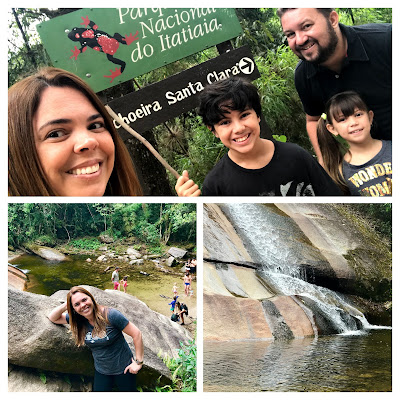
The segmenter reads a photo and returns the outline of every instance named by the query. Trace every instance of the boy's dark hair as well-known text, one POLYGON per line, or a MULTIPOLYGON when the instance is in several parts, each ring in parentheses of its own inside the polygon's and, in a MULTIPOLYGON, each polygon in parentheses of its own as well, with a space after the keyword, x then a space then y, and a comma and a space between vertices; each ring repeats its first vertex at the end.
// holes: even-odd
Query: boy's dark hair
POLYGON ((261 114, 261 104, 259 95, 256 87, 251 82, 239 77, 231 77, 206 86, 199 96, 200 103, 198 113, 202 118, 204 124, 210 127, 214 130, 214 125, 224 118, 224 114, 236 109, 241 112, 247 109, 253 109, 259 118, 261 114))
MULTIPOLYGON (((328 19, 332 11, 336 11, 335 10, 334 8, 316 8, 320 14, 321 13, 326 19, 328 19)), ((282 18, 282 17, 287 11, 295 9, 296 8, 278 8, 277 10, 277 14, 280 19, 282 18)))

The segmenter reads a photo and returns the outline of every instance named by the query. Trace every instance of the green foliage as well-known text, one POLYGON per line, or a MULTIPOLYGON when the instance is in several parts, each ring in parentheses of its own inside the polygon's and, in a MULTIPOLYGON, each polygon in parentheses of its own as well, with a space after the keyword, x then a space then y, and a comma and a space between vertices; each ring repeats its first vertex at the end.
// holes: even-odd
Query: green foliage
MULTIPOLYGON (((215 137, 209 129, 202 124, 200 117, 196 116, 192 113, 188 113, 174 120, 173 130, 182 138, 186 145, 185 151, 180 151, 175 148, 164 146, 166 139, 165 134, 165 130, 159 128, 157 138, 160 144, 160 152, 175 169, 180 172, 184 170, 188 170, 190 178, 194 180, 201 187, 205 177, 211 169, 222 157, 228 150, 219 139, 215 137)), ((171 187, 175 185, 176 179, 170 174, 171 187)))
POLYGON ((35 243, 39 245, 44 246, 53 247, 56 243, 55 244, 55 239, 53 236, 47 235, 41 235, 35 239, 35 243))
POLYGON ((69 244, 70 247, 76 248, 84 250, 96 250, 101 246, 101 242, 98 239, 94 238, 79 238, 81 239, 76 239, 72 240, 69 244))
POLYGON ((24 8, 15 8, 8 11, 8 65, 9 87, 23 77, 32 73, 40 66, 50 65, 50 60, 45 51, 34 26, 39 22, 45 20, 45 15, 36 9, 24 8), (26 40, 22 40, 22 30, 26 40))
POLYGON ((150 253, 155 254, 163 254, 163 248, 160 246, 150 246, 148 250, 149 250, 150 253))
POLYGON ((165 385, 161 387, 160 385, 161 375, 157 380, 155 386, 154 392, 173 392, 174 390, 171 385, 165 385))
POLYGON ((235 39, 235 47, 238 47, 246 45, 250 47, 253 55, 264 56, 271 50, 276 48, 284 41, 279 19, 276 14, 276 9, 272 8, 253 9, 245 8, 240 8, 236 10, 243 32, 244 33, 235 39))
POLYGON ((392 23, 392 8, 339 8, 335 10, 337 10, 339 14, 340 18, 340 22, 347 25, 358 25, 372 23, 392 23))
POLYGON ((159 240, 159 233, 156 226, 146 221, 143 221, 139 222, 135 229, 135 233, 144 241, 150 244, 154 244, 158 242, 159 240))
POLYGON ((273 134, 286 136, 287 141, 295 143, 306 149, 311 150, 311 148, 305 126, 305 115, 294 84, 294 71, 298 61, 297 57, 293 53, 287 46, 282 45, 275 49, 268 51, 265 57, 256 57, 256 62, 261 76, 255 83, 259 92, 264 116, 273 134))
POLYGON ((64 381, 70 385, 71 387, 72 385, 71 381, 68 375, 64 375, 63 380, 64 378, 64 381))
POLYGON ((374 229, 387 237, 391 242, 392 236, 392 203, 377 203, 379 204, 371 203, 372 204, 364 203, 352 205, 369 219, 373 221, 374 229))
POLYGON ((285 135, 272 135, 273 138, 277 141, 283 142, 287 142, 287 139, 285 135))
POLYGON ((47 377, 45 373, 40 371, 39 370, 39 375, 40 379, 44 385, 45 383, 46 385, 47 379, 47 377))
POLYGON ((177 242, 194 242, 196 238, 196 204, 161 204, 157 203, 145 204, 98 204, 71 203, 63 204, 30 203, 20 204, 16 203, 8 205, 8 242, 10 246, 17 247, 29 242, 33 242, 45 245, 53 244, 58 241, 69 240, 69 245, 78 249, 95 250, 100 246, 100 242, 96 239, 100 234, 105 233, 116 239, 134 236, 154 247, 159 247, 167 243, 170 238, 177 242))
POLYGON ((174 390, 185 392, 195 392, 197 387, 197 347, 194 340, 192 340, 186 345, 180 343, 181 347, 178 352, 178 358, 171 358, 168 356, 164 357, 163 361, 171 371, 174 390))

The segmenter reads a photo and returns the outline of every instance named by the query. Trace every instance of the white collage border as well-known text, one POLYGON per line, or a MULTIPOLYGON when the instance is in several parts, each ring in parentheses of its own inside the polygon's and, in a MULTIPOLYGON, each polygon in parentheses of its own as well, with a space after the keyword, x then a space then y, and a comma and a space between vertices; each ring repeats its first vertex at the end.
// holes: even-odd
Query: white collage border
MULTIPOLYGON (((2 139, 4 143, 0 148, 4 154, 0 159, 0 171, 2 191, 1 236, 5 255, 7 232, 7 203, 57 203, 61 202, 82 203, 93 202, 116 203, 177 203, 192 202, 197 204, 197 247, 198 271, 202 271, 203 243, 203 203, 278 203, 355 203, 359 202, 374 203, 393 202, 393 266, 393 296, 394 310, 397 311, 399 288, 399 274, 396 269, 399 263, 399 252, 396 244, 399 240, 400 217, 399 208, 398 191, 395 184, 392 199, 388 201, 383 199, 328 198, 324 197, 314 198, 298 198, 294 199, 282 198, 275 202, 273 198, 230 198, 208 197, 192 199, 173 197, 142 197, 133 199, 132 197, 108 198, 49 198, 37 197, 11 198, 7 197, 7 147, 4 134, 2 139)), ((392 365, 393 392, 389 393, 313 393, 283 392, 251 393, 253 399, 263 398, 284 400, 306 398, 311 399, 331 398, 336 399, 345 397, 354 399, 355 396, 364 399, 378 399, 392 398, 400 393, 400 382, 395 379, 400 376, 400 349, 396 339, 399 322, 399 312, 394 312, 393 317, 393 334, 392 365)), ((197 399, 238 399, 242 400, 246 393, 211 393, 203 392, 203 352, 203 339, 202 298, 199 294, 197 299, 198 327, 197 332, 198 354, 198 384, 197 393, 139 393, 134 396, 154 397, 197 399)), ((0 13, 2 34, 1 41, 1 54, 7 54, 6 32, 7 26, 7 10, 13 7, 90 7, 110 7, 111 3, 103 0, 95 1, 74 1, 52 1, 44 0, 16 1, 0 5, 2 13, 0 13)), ((234 0, 219 0, 198 2, 193 0, 171 2, 146 0, 145 7, 176 7, 201 6, 237 8, 281 7, 283 2, 252 0, 246 2, 234 0)), ((400 3, 389 1, 380 4, 376 1, 337 1, 326 6, 367 7, 393 7, 393 66, 398 65, 399 57, 395 50, 400 49, 399 40, 400 3)), ((1 329, 1 357, 0 392, 7 399, 26 399, 27 393, 9 393, 7 389, 7 329, 1 329)), ((30 393, 29 397, 40 399, 47 397, 95 396, 95 394, 81 393, 60 394, 50 393, 30 393)), ((0 313, 3 322, 7 317, 7 278, 4 274, 0 313)), ((7 116, 6 93, 8 86, 4 79, 1 113, 4 128, 3 132, 7 132, 7 116)), ((393 110, 400 110, 397 92, 400 88, 399 82, 400 78, 395 74, 393 78, 393 110)), ((117 6, 140 7, 138 2, 119 0, 117 6)), ((203 286, 202 272, 197 274, 197 285, 199 293, 203 286)), ((321 2, 307 1, 301 2, 301 6, 321 6, 321 2)), ((299 6, 299 1, 285 1, 285 6, 299 6)), ((399 140, 394 138, 394 154, 398 154, 399 140)), ((1 61, 5 75, 7 60, 5 56, 1 61)), ((107 395, 96 394, 96 399, 107 395)), ((397 115, 395 112, 394 122, 397 115)))

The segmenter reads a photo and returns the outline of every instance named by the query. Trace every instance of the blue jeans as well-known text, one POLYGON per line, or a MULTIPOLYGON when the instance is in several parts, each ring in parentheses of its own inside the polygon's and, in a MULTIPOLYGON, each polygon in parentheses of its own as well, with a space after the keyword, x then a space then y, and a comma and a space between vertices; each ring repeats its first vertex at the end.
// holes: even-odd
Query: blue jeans
POLYGON ((136 385, 136 374, 129 373, 117 375, 105 375, 95 371, 94 383, 93 390, 95 392, 111 392, 115 383, 117 387, 119 392, 137 392, 136 385))

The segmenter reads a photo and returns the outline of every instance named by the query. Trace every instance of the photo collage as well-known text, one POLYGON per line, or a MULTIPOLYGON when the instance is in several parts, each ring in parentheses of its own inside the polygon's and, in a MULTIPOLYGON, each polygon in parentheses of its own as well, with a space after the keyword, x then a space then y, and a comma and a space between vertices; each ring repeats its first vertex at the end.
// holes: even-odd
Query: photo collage
POLYGON ((5 8, 8 19, 8 340, 7 396, 22 392, 146 392, 189 393, 190 398, 253 395, 288 396, 305 392, 332 393, 368 393, 372 398, 395 393, 398 385, 393 379, 397 347, 391 336, 396 319, 392 311, 392 238, 394 234, 392 198, 392 71, 392 22, 396 8, 111 8, 5 8))

